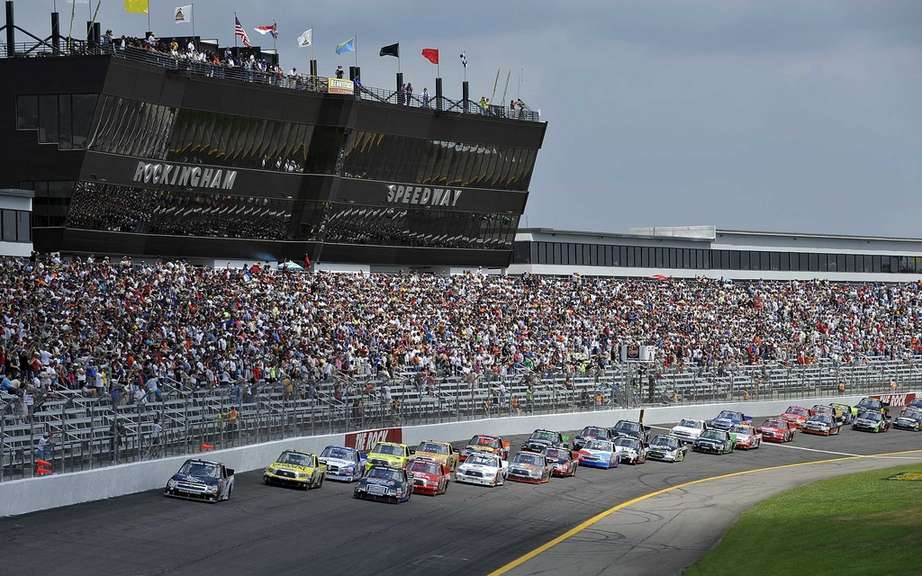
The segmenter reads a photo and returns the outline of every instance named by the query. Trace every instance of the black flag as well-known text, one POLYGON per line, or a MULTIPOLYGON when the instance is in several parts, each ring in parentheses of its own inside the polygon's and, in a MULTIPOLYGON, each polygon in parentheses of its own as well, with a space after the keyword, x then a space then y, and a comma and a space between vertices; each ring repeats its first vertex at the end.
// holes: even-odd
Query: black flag
POLYGON ((399 43, 395 43, 387 46, 385 46, 380 49, 379 56, 393 56, 399 58, 399 43))

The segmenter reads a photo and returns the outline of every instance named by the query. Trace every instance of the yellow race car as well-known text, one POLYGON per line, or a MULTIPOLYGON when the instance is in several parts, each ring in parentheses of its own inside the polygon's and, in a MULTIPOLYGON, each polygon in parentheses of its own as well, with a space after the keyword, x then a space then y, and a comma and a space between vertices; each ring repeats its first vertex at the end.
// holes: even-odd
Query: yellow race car
POLYGON ((279 484, 300 487, 306 490, 321 487, 327 471, 326 464, 319 462, 316 455, 292 450, 286 450, 271 464, 264 471, 264 484, 279 484))
POLYGON ((401 469, 405 469, 410 458, 411 452, 406 444, 387 442, 378 442, 367 455, 365 467, 366 474, 373 467, 377 466, 401 469))
POLYGON ((414 457, 432 459, 445 466, 452 472, 456 469, 459 459, 458 451, 448 442, 427 441, 423 441, 415 449, 414 457))

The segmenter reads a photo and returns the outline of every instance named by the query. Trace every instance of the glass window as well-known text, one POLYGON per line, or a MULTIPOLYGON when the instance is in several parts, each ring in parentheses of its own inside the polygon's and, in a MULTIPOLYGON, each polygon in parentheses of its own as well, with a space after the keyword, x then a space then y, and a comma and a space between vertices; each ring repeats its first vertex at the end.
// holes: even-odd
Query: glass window
POLYGON ((810 269, 809 258, 809 254, 805 253, 801 253, 797 255, 799 259, 798 270, 801 271, 809 271, 810 269))
POLYGON ((759 270, 771 270, 770 259, 770 252, 760 252, 759 255, 760 259, 759 270))
POLYGON ((899 258, 899 273, 908 273, 912 272, 911 267, 911 258, 903 256, 899 258))
POLYGON ((879 273, 881 272, 881 264, 882 260, 880 255, 874 255, 872 258, 872 269, 871 267, 872 272, 879 273))
POLYGON ((625 266, 627 261, 627 256, 628 248, 623 246, 618 247, 614 247, 613 252, 613 266, 625 266))
POLYGON ((563 260, 562 252, 561 248, 561 244, 554 242, 553 245, 553 255, 551 263, 557 265, 566 264, 563 260))
POLYGON ((31 242, 31 230, 30 213, 27 211, 18 211, 18 242, 31 242))
POLYGON ((779 253, 777 252, 770 252, 770 270, 776 271, 780 270, 779 253))
POLYGON ((69 94, 59 95, 60 129, 60 133, 59 144, 62 149, 68 149, 73 148, 72 129, 71 97, 69 94))
POLYGON ((700 268, 707 269, 711 269, 713 266, 714 251, 708 250, 700 250, 698 251, 703 258, 700 268))
POLYGON ((39 98, 39 125, 40 131, 39 136, 40 142, 51 143, 58 142, 59 133, 58 128, 58 95, 41 95, 39 98))
POLYGON ((833 254, 827 254, 827 271, 832 272, 838 272, 837 259, 837 255, 833 254))
POLYGON ((626 247, 626 266, 631 267, 635 266, 635 247, 626 247))
POLYGON ((855 271, 861 273, 865 272, 864 267, 864 256, 858 253, 855 257, 855 271))
POLYGON ((664 265, 664 256, 662 248, 654 248, 654 266, 661 269, 664 265))
POLYGON ((819 269, 818 257, 817 253, 809 253, 808 258, 808 265, 810 271, 818 271, 819 269))
POLYGON ((17 97, 17 129, 35 129, 39 127, 38 116, 38 100, 37 96, 31 95, 22 95, 17 97))
POLYGON ((891 258, 888 256, 881 256, 881 273, 891 273, 892 270, 891 265, 891 258))
POLYGON ((605 247, 602 246, 590 244, 585 246, 584 251, 584 260, 588 265, 595 266, 599 265, 598 252, 605 247), (586 252, 588 252, 588 259, 586 253, 586 252))
POLYGON ((582 265, 582 252, 580 249, 579 251, 580 245, 571 243, 566 245, 569 255, 569 259, 568 261, 570 265, 582 265))
POLYGON ((855 254, 847 254, 846 257, 846 269, 845 267, 846 272, 855 272, 855 254))
POLYGON ((541 261, 539 254, 540 245, 543 244, 540 242, 529 242, 529 263, 540 263, 541 261))
POLYGON ((739 270, 741 265, 740 251, 732 250, 734 251, 730 251, 730 264, 729 268, 732 270, 739 270))
POLYGON ((6 242, 16 242, 17 238, 17 215, 15 210, 2 210, 2 236, 2 240, 6 242))
MULTIPOLYGON (((875 271, 874 266, 873 257, 869 255, 864 255, 863 260, 864 258, 864 271, 867 273, 871 273, 875 271)), ((922 272, 922 268, 917 268, 916 272, 922 272)), ((916 258, 917 264, 918 264, 920 258, 916 258)))

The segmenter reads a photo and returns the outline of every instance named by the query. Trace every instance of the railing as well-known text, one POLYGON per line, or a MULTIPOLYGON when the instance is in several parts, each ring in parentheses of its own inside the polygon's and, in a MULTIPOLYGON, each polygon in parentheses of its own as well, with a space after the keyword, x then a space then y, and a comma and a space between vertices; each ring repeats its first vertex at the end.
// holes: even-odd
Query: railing
POLYGON ((805 366, 741 366, 707 369, 698 367, 646 369, 631 365, 574 374, 537 374, 525 372, 503 377, 472 375, 422 378, 408 372, 393 379, 338 377, 321 382, 239 384, 211 389, 193 389, 169 378, 159 379, 159 398, 151 392, 136 402, 132 398, 84 397, 78 391, 52 390, 29 411, 17 396, 0 396, 0 481, 37 475, 36 460, 50 461, 52 473, 62 473, 124 463, 212 450, 295 436, 334 433, 371 428, 456 421, 524 414, 602 410, 610 408, 704 403, 720 401, 792 399, 843 393, 851 395, 918 390, 922 385, 922 360, 914 358, 896 361, 875 360, 848 366, 826 362, 805 366), (45 432, 53 434, 41 450, 38 441, 45 432))
MULTIPOLYGON (((141 62, 203 78, 213 78, 272 86, 278 88, 325 94, 328 90, 328 78, 298 74, 294 75, 261 71, 239 66, 217 65, 189 58, 185 53, 179 52, 175 54, 153 51, 135 47, 118 48, 114 45, 103 47, 92 47, 81 41, 73 41, 68 45, 64 38, 56 50, 51 44, 33 43, 15 43, 15 57, 41 57, 106 55, 137 62, 141 62)), ((360 100, 417 108, 478 115, 498 118, 540 122, 540 112, 525 108, 516 109, 494 105, 484 106, 474 101, 452 100, 443 96, 439 101, 433 93, 428 99, 417 93, 411 95, 401 91, 391 91, 362 85, 358 81, 355 85, 355 97, 360 100)), ((6 44, 0 44, 0 58, 11 58, 6 44)))

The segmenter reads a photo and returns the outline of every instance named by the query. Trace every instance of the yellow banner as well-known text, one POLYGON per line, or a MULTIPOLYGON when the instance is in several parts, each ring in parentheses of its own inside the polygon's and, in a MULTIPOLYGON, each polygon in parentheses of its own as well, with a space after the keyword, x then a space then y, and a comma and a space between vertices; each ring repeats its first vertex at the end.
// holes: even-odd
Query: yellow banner
POLYGON ((149 6, 149 0, 124 0, 124 7, 125 11, 129 13, 144 14, 148 14, 149 6))

